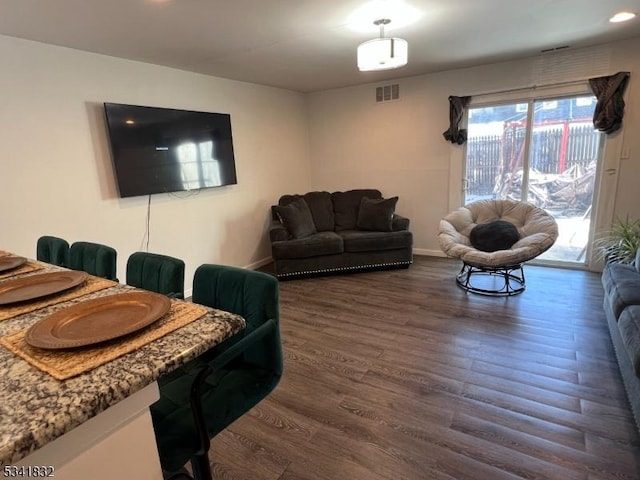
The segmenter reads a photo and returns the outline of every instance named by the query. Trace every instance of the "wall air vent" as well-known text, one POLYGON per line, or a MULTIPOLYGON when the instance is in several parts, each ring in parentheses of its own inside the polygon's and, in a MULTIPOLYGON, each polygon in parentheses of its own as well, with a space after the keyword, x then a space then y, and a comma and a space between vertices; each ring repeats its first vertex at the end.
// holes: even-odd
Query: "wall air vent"
POLYGON ((376 88, 376 103, 391 101, 400 99, 399 88, 399 84, 392 84, 390 85, 381 86, 376 88))
POLYGON ((558 47, 543 52, 531 63, 532 69, 532 83, 539 85, 559 83, 565 82, 569 79, 590 78, 609 74, 612 49, 608 44, 604 46, 576 49, 558 47))
POLYGON ((570 47, 567 45, 564 46, 554 47, 541 50, 541 53, 546 53, 558 51, 566 49, 567 49, 570 47))

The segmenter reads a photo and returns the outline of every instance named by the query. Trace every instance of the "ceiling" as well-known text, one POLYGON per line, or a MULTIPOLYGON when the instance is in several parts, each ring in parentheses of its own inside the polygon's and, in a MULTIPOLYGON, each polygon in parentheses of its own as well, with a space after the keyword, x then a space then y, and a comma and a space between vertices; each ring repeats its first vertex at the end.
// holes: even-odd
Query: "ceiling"
POLYGON ((640 36, 640 18, 618 24, 609 23, 608 18, 617 11, 626 9, 640 13, 640 0, 375 0, 376 8, 385 8, 385 13, 369 13, 353 17, 372 5, 370 0, 4 0, 0 6, 0 34, 227 78, 307 92, 384 80, 541 54, 542 50, 567 46, 575 48, 640 36), (382 15, 392 18, 385 35, 404 38, 409 44, 409 64, 399 69, 382 72, 358 72, 356 65, 356 48, 359 43, 380 36, 372 21, 382 15), (407 16, 396 9, 400 3, 411 9, 407 16))

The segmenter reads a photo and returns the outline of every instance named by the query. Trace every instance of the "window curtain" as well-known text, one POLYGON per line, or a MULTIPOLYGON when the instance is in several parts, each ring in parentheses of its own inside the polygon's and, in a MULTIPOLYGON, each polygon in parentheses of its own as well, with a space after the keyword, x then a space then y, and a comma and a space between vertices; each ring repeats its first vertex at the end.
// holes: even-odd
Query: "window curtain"
POLYGON ((472 98, 469 96, 463 97, 453 96, 449 96, 450 111, 449 116, 450 124, 448 129, 443 134, 444 138, 448 141, 455 144, 461 145, 465 143, 467 139, 467 130, 458 128, 462 119, 464 114, 464 109, 472 98))
POLYGON ((593 92, 597 99, 593 120, 594 126, 597 130, 610 134, 621 128, 625 103, 623 99, 623 95, 630 76, 630 72, 619 72, 614 75, 594 78, 589 79, 589 84, 593 92))

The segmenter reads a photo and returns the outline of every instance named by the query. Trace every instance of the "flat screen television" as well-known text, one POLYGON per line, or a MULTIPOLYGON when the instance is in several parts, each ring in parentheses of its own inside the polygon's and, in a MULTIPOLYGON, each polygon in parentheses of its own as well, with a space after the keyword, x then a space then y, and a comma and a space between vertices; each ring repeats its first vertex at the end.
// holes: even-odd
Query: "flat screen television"
POLYGON ((230 114, 212 113, 110 103, 104 103, 105 114, 114 168, 120 197, 129 197, 160 193, 186 191, 228 185, 237 183, 230 114))

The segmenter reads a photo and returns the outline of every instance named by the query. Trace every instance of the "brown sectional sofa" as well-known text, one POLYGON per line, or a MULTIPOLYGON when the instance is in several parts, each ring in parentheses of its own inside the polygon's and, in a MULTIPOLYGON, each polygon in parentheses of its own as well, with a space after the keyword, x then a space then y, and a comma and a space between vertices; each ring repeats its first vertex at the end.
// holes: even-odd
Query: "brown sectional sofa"
POLYGON ((343 192, 310 192, 303 195, 285 195, 280 198, 277 206, 272 206, 272 219, 269 231, 276 276, 283 279, 301 276, 376 269, 407 268, 412 262, 413 237, 409 229, 409 219, 395 214, 395 204, 398 198, 383 199, 380 191, 373 189, 362 189, 343 192))

